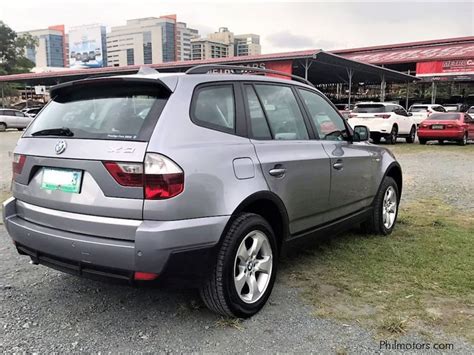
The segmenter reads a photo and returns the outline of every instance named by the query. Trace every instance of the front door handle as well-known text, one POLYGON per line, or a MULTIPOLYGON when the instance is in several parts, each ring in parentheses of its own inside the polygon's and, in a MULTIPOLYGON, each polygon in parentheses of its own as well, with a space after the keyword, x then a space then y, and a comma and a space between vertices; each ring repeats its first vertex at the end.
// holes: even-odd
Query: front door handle
POLYGON ((343 165, 342 161, 338 161, 333 164, 333 168, 337 170, 341 170, 343 169, 343 165))
POLYGON ((283 177, 285 175, 286 171, 286 169, 284 168, 274 168, 270 170, 269 169, 269 174, 275 177, 283 177))

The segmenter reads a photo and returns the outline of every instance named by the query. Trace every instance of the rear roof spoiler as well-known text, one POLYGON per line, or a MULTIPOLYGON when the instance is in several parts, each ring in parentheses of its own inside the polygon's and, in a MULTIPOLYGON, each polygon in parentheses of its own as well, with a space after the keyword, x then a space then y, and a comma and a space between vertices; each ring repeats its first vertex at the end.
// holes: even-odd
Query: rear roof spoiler
MULTIPOLYGON (((175 81, 165 80, 169 83, 166 83, 162 80, 158 78, 152 78, 128 76, 113 76, 111 77, 104 77, 90 78, 84 79, 63 83, 53 86, 50 90, 50 96, 55 97, 69 91, 77 88, 84 87, 91 85, 100 84, 114 84, 118 85, 123 84, 135 84, 154 85, 159 86, 162 90, 164 89, 168 94, 172 93, 176 85, 175 81)), ((168 79, 167 77, 162 79, 168 79)))

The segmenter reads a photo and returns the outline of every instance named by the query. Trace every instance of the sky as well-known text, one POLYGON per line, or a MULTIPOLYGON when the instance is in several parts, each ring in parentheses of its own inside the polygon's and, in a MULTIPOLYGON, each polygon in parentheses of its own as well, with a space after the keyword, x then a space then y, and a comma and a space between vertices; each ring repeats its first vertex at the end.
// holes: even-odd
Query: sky
POLYGON ((230 1, 226 0, 202 2, 198 1, 94 0, 69 1, 47 0, 0 0, 0 19, 16 31, 22 31, 43 28, 62 23, 68 28, 84 24, 100 23, 106 25, 109 30, 111 26, 124 25, 127 19, 173 14, 177 14, 179 21, 186 22, 189 27, 197 28, 202 35, 216 31, 221 27, 227 27, 236 34, 255 33, 261 36, 262 53, 269 53, 308 49, 321 49, 328 50, 436 39, 474 35, 474 0, 462 2, 444 1, 391 1, 362 2, 354 1, 285 1, 230 1))

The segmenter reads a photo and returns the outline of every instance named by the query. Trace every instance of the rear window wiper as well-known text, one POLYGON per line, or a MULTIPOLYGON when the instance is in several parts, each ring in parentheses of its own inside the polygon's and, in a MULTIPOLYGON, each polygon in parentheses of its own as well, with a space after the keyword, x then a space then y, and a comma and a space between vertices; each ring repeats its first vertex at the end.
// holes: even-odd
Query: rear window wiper
POLYGON ((66 136, 70 137, 74 136, 74 133, 68 128, 54 128, 50 129, 46 129, 40 130, 31 134, 31 136, 66 136))

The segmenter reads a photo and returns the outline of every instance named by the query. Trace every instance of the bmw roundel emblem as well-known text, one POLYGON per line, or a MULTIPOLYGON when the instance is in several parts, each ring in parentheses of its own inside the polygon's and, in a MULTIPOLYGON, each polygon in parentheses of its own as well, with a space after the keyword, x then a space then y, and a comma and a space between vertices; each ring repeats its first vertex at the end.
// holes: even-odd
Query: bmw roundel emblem
POLYGON ((66 149, 67 145, 65 141, 63 140, 61 140, 57 142, 55 146, 55 151, 58 155, 63 153, 66 149))

